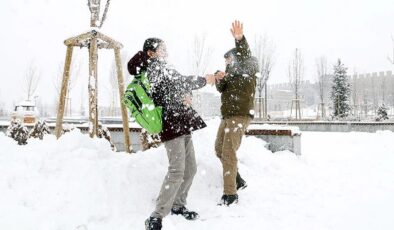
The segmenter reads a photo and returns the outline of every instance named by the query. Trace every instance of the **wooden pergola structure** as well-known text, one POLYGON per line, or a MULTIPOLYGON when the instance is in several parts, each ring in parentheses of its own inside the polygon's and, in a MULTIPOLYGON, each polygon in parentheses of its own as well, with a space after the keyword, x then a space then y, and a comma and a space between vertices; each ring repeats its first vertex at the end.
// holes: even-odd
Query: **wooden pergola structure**
POLYGON ((131 152, 132 148, 130 143, 129 126, 127 109, 126 108, 122 101, 122 97, 125 87, 120 54, 120 50, 124 46, 120 43, 96 30, 101 27, 105 19, 109 4, 109 0, 107 2, 103 17, 100 22, 99 14, 100 12, 100 0, 88 0, 88 5, 91 12, 91 31, 65 40, 64 43, 67 47, 67 51, 66 56, 61 89, 58 107, 55 133, 58 139, 62 133, 62 126, 65 106, 65 102, 70 74, 70 69, 73 51, 73 47, 88 48, 89 52, 89 81, 88 85, 89 95, 89 132, 91 137, 97 136, 98 130, 98 105, 97 101, 98 89, 97 87, 98 83, 97 73, 98 53, 98 49, 113 49, 114 52, 119 90, 123 124, 125 152, 131 152))

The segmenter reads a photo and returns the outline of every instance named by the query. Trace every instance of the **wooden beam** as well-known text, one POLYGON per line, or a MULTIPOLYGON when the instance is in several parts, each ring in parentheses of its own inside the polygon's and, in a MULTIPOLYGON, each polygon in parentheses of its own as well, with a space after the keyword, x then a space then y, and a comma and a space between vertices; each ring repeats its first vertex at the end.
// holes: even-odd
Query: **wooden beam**
POLYGON ((123 126, 124 136, 125 142, 124 140, 125 146, 125 151, 129 153, 132 152, 132 147, 130 143, 129 125, 127 109, 123 102, 123 97, 125 88, 121 60, 120 54, 120 50, 119 48, 115 48, 114 50, 117 73, 120 99, 121 110, 122 114, 123 126))
POLYGON ((97 32, 97 37, 106 42, 112 45, 116 48, 120 49, 124 47, 123 46, 120 42, 118 42, 115 40, 99 32, 97 32))
POLYGON ((86 33, 85 33, 65 40, 64 43, 66 46, 72 45, 75 46, 79 46, 76 44, 80 44, 92 39, 96 34, 91 31, 86 33))
POLYGON ((113 48, 111 49, 119 48, 119 49, 123 48, 123 45, 110 37, 99 32, 95 30, 92 30, 92 31, 67 39, 64 42, 65 45, 80 46, 84 47, 89 43, 91 39, 96 38, 98 38, 103 41, 109 44, 108 46, 104 46, 103 48, 113 48))
POLYGON ((97 45, 97 39, 92 37, 89 49, 89 80, 88 84, 89 98, 89 119, 90 137, 95 137, 97 136, 98 126, 98 120, 97 97, 97 64, 98 60, 97 45))
POLYGON ((118 47, 112 46, 114 45, 106 42, 99 42, 98 44, 98 48, 101 49, 114 49, 118 47))
POLYGON ((69 45, 68 47, 67 45, 67 50, 64 68, 62 83, 60 96, 58 106, 55 134, 57 138, 60 138, 63 128, 62 126, 64 113, 66 94, 67 96, 67 91, 70 74, 70 68, 72 59, 73 47, 69 45))

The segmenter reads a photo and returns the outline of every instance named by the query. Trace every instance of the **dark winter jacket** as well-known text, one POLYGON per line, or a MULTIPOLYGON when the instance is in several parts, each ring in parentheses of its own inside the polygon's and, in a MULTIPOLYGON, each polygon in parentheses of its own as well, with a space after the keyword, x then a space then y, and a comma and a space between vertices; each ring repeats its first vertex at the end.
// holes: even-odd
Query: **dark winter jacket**
POLYGON ((184 105, 184 99, 186 95, 191 95, 192 91, 193 90, 201 88, 206 85, 206 81, 204 77, 184 76, 182 75, 173 68, 170 67, 165 61, 157 59, 150 59, 147 69, 148 76, 151 86, 151 96, 156 106, 161 106, 163 109, 163 129, 160 135, 161 141, 164 142, 181 136, 190 134, 193 131, 206 127, 206 125, 202 119, 192 107, 184 105))
POLYGON ((256 74, 258 71, 258 63, 256 58, 251 56, 251 52, 245 37, 243 37, 241 41, 236 40, 236 48, 231 50, 225 54, 225 58, 228 55, 232 55, 234 60, 232 64, 226 66, 226 76, 216 84, 216 88, 221 94, 221 113, 223 118, 226 118, 234 116, 247 116, 254 117, 254 98, 256 86, 256 74))

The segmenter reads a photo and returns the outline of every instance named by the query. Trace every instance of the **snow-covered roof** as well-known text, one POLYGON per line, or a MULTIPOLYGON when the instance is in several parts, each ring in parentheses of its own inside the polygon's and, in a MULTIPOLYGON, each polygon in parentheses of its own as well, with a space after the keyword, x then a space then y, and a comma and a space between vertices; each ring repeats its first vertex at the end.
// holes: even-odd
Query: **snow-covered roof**
POLYGON ((15 106, 35 106, 35 103, 33 101, 29 100, 24 100, 26 101, 22 101, 15 106))

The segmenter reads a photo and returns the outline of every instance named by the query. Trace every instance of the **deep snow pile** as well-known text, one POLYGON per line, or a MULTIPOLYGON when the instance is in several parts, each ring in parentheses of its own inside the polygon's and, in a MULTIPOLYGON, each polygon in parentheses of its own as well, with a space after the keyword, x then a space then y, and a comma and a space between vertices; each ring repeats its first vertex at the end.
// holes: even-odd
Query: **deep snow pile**
MULTIPOLYGON (((240 192, 240 203, 232 207, 222 207, 216 205, 222 193, 221 165, 212 151, 219 120, 209 121, 208 128, 194 133, 194 141, 198 165, 198 171, 189 196, 189 208, 199 211, 201 219, 191 222, 177 216, 170 216, 164 220, 164 229, 198 230, 205 229, 347 229, 394 229, 394 222, 392 215, 394 208, 394 136, 393 132, 363 133, 303 133, 302 140, 303 156, 297 157, 288 151, 273 154, 264 148, 265 142, 253 137, 245 138, 239 151, 240 171, 249 184, 248 188, 240 192)), ((0 229, 27 230, 31 229, 86 230, 114 229, 119 230, 138 230, 144 228, 143 223, 153 209, 167 166, 167 158, 163 147, 131 155, 113 152, 105 139, 92 139, 75 130, 56 141, 54 136, 46 136, 43 141, 32 139, 27 146, 19 146, 11 139, 0 133, 0 229)))

